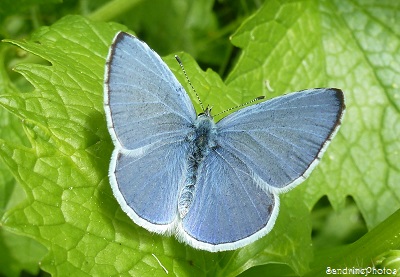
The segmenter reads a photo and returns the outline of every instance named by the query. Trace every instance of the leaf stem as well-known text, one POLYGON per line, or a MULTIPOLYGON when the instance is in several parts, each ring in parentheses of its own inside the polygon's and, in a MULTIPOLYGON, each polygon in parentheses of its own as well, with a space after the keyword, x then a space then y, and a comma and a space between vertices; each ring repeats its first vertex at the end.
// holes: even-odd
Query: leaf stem
POLYGON ((400 209, 393 214, 379 225, 352 244, 321 252, 316 254, 315 257, 319 257, 314 262, 315 268, 314 268, 304 276, 325 276, 328 269, 358 268, 365 268, 369 266, 373 266, 374 259, 381 254, 389 250, 400 248, 400 209))

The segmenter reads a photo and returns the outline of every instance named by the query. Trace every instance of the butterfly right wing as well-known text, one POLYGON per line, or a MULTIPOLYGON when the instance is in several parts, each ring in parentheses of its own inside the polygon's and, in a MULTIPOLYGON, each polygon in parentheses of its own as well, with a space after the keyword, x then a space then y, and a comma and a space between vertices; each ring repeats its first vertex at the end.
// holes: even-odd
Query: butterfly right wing
POLYGON ((128 152, 114 151, 110 168, 110 181, 113 192, 121 207, 135 223, 151 231, 159 233, 171 232, 174 227, 174 223, 178 218, 177 208, 178 204, 178 194, 183 184, 185 175, 188 144, 184 141, 177 141, 172 143, 150 148, 143 155, 132 155, 128 152))
POLYGON ((105 90, 104 99, 107 122, 110 133, 116 146, 122 149, 137 149, 152 144, 162 144, 172 142, 186 134, 191 130, 196 114, 192 104, 185 90, 159 56, 144 43, 130 34, 120 32, 115 36, 107 58, 104 86, 105 90))
POLYGON ((149 230, 160 233, 171 231, 177 218, 177 205, 179 190, 182 185, 186 163, 188 142, 184 139, 193 129, 193 125, 196 115, 192 104, 184 89, 160 57, 144 43, 127 33, 120 32, 115 37, 109 52, 106 65, 104 89, 104 103, 109 131, 115 146, 110 165, 109 174, 112 190, 121 207, 135 223, 149 230))

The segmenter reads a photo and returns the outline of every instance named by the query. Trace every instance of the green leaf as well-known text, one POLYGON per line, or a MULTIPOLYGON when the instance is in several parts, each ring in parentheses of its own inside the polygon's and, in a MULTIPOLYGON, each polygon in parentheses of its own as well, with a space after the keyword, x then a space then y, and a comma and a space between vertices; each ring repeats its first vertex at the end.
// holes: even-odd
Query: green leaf
MULTIPOLYGON (((382 262, 388 255, 389 250, 400 249, 400 241, 398 233, 400 229, 400 209, 375 228, 354 243, 345 246, 319 251, 313 264, 313 269, 304 276, 325 276, 328 271, 332 272, 332 269, 356 268, 358 269, 379 267, 379 261, 382 262)), ((398 270, 399 264, 392 264, 390 265, 386 265, 386 268, 392 270, 398 270)), ((397 255, 398 260, 398 251, 394 251, 397 255)))
MULTIPOLYGON (((186 1, 176 0, 155 0, 151 1, 135 0, 118 0, 111 1, 99 9, 90 14, 89 18, 93 20, 117 20, 124 23, 128 27, 140 35, 141 39, 145 41, 153 49, 161 55, 167 55, 174 51, 186 51, 196 58, 197 62, 201 61, 214 65, 220 65, 226 57, 227 52, 226 48, 233 48, 225 37, 228 32, 218 29, 218 24, 215 12, 213 8, 215 1, 211 0, 186 1)), ((234 30, 231 26, 227 26, 229 30, 234 30)))
MULTIPOLYGON (((135 225, 121 210, 111 192, 108 181, 107 172, 112 146, 104 119, 102 88, 104 64, 110 42, 118 27, 100 23, 92 23, 80 17, 69 16, 48 28, 39 29, 30 42, 11 41, 16 45, 49 61, 51 66, 28 64, 18 66, 16 70, 25 76, 35 87, 35 91, 31 93, 4 95, 0 100, 1 104, 21 117, 32 148, 10 143, 1 144, 1 155, 10 168, 15 171, 19 182, 24 186, 27 194, 25 205, 9 211, 5 216, 7 225, 15 230, 30 235, 49 248, 49 254, 42 263, 43 269, 57 275, 67 272, 71 274, 95 274, 106 275, 134 273, 164 272, 158 261, 170 271, 182 275, 185 271, 226 275, 237 273, 263 260, 263 256, 256 256, 267 244, 272 253, 270 260, 283 261, 303 270, 305 265, 294 258, 296 245, 310 244, 307 240, 297 241, 294 245, 290 238, 281 239, 279 233, 274 232, 255 247, 248 247, 238 251, 215 254, 195 250, 171 238, 155 235, 135 225), (216 256, 220 263, 214 263, 216 256), (250 255, 255 260, 249 261, 250 255)), ((210 71, 204 73, 191 61, 184 59, 192 73, 194 69, 206 88, 225 90, 224 85, 216 74, 210 71)), ((292 226, 301 225, 306 207, 296 207, 292 226)), ((294 228, 287 229, 286 223, 278 221, 277 226, 282 225, 290 236, 305 235, 294 228)), ((173 57, 168 57, 167 62, 173 61, 173 57)), ((175 70, 180 66, 175 62, 175 70)), ((283 213, 290 211, 289 206, 283 213)))
MULTIPOLYGON (((132 0, 119 0, 110 2, 103 8, 91 14, 90 16, 92 20, 104 20, 104 17, 108 17, 112 16, 121 18, 128 22, 127 25, 137 28, 147 36, 151 38, 151 42, 148 42, 149 46, 153 44, 164 51, 170 51, 177 48, 176 45, 182 45, 183 40, 188 44, 192 43, 194 37, 200 37, 207 31, 215 30, 216 26, 216 21, 215 16, 212 11, 212 7, 214 3, 212 0, 188 1, 160 0, 156 0, 151 2, 140 0, 130 1, 132 0), (157 45, 160 41, 165 41, 167 45, 157 45), (164 22, 168 22, 167 27, 164 22)), ((196 51, 202 47, 194 47, 190 44, 190 48, 196 51)))
MULTIPOLYGON (((43 246, 32 239, 14 234, 6 230, 3 225, 4 223, 2 218, 6 210, 15 206, 25 199, 25 194, 20 185, 15 180, 11 173, 4 163, 0 162, 0 275, 9 276, 20 276, 22 270, 34 274, 38 272, 40 259, 45 255, 46 251, 43 246)), ((7 141, 11 141, 21 144, 26 144, 26 138, 18 119, 2 108, 0 110, 0 138, 7 141)), ((7 90, 17 92, 6 76, 4 68, 0 68, 0 94, 2 94, 7 90)), ((5 57, 7 53, 7 47, 0 45, 0 65, 3 66, 5 57)))
MULTIPOLYGON (((21 118, 31 145, 27 146, 17 142, 0 141, 0 155, 25 190, 27 198, 23 204, 5 213, 4 222, 8 229, 33 237, 48 248, 49 252, 42 264, 43 269, 57 276, 72 275, 151 275, 168 273, 175 275, 205 275, 234 276, 251 267, 268 264, 269 274, 285 273, 295 275, 308 273, 310 263, 314 272, 322 272, 324 253, 313 264, 310 209, 321 196, 327 195, 335 209, 343 208, 347 194, 353 196, 370 229, 378 224, 391 239, 393 247, 399 247, 392 221, 383 221, 399 207, 399 193, 396 189, 399 179, 399 99, 397 90, 399 77, 398 29, 397 3, 387 0, 374 4, 353 2, 308 0, 294 1, 267 1, 259 11, 243 23, 241 27, 232 37, 232 42, 244 51, 225 82, 212 70, 203 72, 188 54, 180 54, 188 75, 204 103, 214 106, 215 113, 262 95, 273 97, 292 91, 311 87, 326 86, 339 87, 346 93, 347 111, 341 130, 330 146, 320 165, 305 183, 281 197, 281 208, 275 227, 267 236, 242 249, 220 253, 211 253, 195 250, 178 242, 173 238, 155 235, 137 226, 124 214, 114 198, 108 183, 107 172, 112 146, 104 118, 102 88, 105 58, 112 38, 123 26, 90 21, 77 16, 68 16, 49 27, 40 28, 28 42, 10 41, 14 44, 50 62, 52 66, 32 64, 20 65, 15 69, 34 85, 35 89, 32 93, 9 93, 0 97, 0 105, 21 118)), ((360 240, 359 244, 335 251, 336 255, 350 261, 369 261, 375 253, 381 253, 382 245, 373 244, 369 252, 360 251, 369 240, 360 240)), ((191 95, 193 102, 197 102, 174 58, 168 55, 165 60, 191 95)), ((372 240, 382 239, 371 232, 372 240)), ((331 259, 331 263, 340 265, 341 261, 331 259)))
MULTIPOLYGON (((266 94, 269 98, 279 94, 311 87, 339 87, 345 92, 347 109, 340 132, 331 145, 319 166, 307 181, 288 195, 293 196, 299 191, 297 201, 304 201, 310 209, 322 196, 327 195, 335 209, 343 208, 346 196, 351 195, 355 200, 369 228, 376 226, 400 207, 400 191, 398 187, 400 180, 400 145, 399 141, 400 133, 399 61, 400 31, 398 27, 400 6, 398 2, 388 1, 373 2, 357 1, 279 1, 268 1, 256 14, 245 22, 232 38, 232 42, 244 50, 238 62, 226 82, 227 86, 241 95, 246 91, 250 95, 266 94)), ((342 261, 347 259, 347 264, 353 261, 368 261, 383 250, 376 243, 370 252, 361 251, 365 244, 359 243, 337 252, 335 257, 342 257, 342 261)), ((392 249, 399 249, 400 242, 395 230, 390 224, 382 223, 393 238, 392 249)), ((332 255, 330 251, 324 255, 318 254, 320 262, 332 255)), ((340 234, 340 223, 331 232, 340 234)), ((374 236, 377 242, 384 240, 384 236, 374 236)))
POLYGON ((398 141, 400 134, 400 116, 399 77, 400 55, 398 50, 400 46, 398 23, 400 3, 388 0, 379 2, 345 1, 268 1, 259 12, 245 22, 232 38, 232 42, 244 51, 226 83, 230 89, 249 98, 253 95, 265 94, 269 97, 288 92, 313 87, 337 87, 343 90, 346 98, 347 110, 340 132, 333 141, 320 165, 305 184, 301 186, 306 203, 311 207, 326 194, 334 207, 343 207, 346 195, 353 196, 363 215, 369 228, 375 226, 400 207, 400 190, 396 187, 400 182, 400 145, 398 141), (274 90, 269 92, 268 86, 274 90))
POLYGON ((2 22, 3 21, 1 17, 7 15, 18 12, 24 11, 34 6, 52 3, 59 3, 62 1, 60 0, 20 0, 16 1, 10 0, 2 0, 2 4, 0 8, 0 22, 2 22))

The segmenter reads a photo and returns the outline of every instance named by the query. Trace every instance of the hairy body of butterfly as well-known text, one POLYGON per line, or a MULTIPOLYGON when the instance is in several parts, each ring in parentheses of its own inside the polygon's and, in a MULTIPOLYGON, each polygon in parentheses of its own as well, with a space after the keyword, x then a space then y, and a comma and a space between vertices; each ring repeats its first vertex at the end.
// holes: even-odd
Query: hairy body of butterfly
POLYGON ((217 147, 216 139, 217 135, 217 128, 211 116, 209 108, 203 113, 199 114, 194 125, 194 131, 187 136, 187 140, 189 141, 189 147, 187 165, 187 173, 184 187, 182 189, 179 197, 178 210, 181 218, 184 218, 189 210, 195 194, 195 185, 197 180, 198 170, 199 166, 210 151, 217 147))

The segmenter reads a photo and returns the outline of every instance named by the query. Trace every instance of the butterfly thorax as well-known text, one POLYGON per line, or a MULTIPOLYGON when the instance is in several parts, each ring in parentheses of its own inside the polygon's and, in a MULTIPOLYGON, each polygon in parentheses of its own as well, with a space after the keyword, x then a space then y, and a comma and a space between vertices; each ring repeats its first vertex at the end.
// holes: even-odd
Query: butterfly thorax
POLYGON ((216 135, 217 129, 216 131, 216 126, 211 116, 204 114, 200 114, 196 120, 194 127, 194 135, 192 138, 191 146, 193 147, 193 154, 196 158, 198 154, 201 160, 210 150, 216 146, 216 140, 215 142, 216 135))
POLYGON ((209 112, 207 112, 198 116, 195 122, 193 130, 188 136, 189 146, 187 162, 187 168, 184 185, 181 191, 178 202, 178 208, 181 219, 187 214, 193 200, 195 191, 195 185, 197 180, 198 170, 201 164, 210 151, 216 147, 217 147, 216 141, 217 131, 214 121, 209 112))

